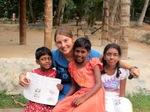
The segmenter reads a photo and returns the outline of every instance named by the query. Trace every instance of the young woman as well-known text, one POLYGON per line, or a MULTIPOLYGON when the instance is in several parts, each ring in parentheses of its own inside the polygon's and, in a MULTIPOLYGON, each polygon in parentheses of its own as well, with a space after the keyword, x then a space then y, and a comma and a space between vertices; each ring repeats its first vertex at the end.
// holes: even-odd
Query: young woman
POLYGON ((91 110, 94 112, 103 112, 105 111, 104 106, 104 90, 101 83, 100 74, 101 65, 99 58, 93 58, 90 60, 87 59, 87 57, 91 49, 91 45, 90 41, 86 38, 83 37, 76 40, 73 47, 74 60, 72 60, 69 64, 69 72, 71 76, 72 80, 72 87, 69 92, 67 97, 66 97, 56 105, 52 111, 55 112, 91 112, 91 110))
POLYGON ((104 68, 102 72, 102 82, 105 89, 105 99, 106 112, 132 112, 132 105, 130 101, 126 98, 125 97, 126 78, 129 77, 129 70, 122 68, 121 68, 119 63, 121 56, 121 51, 120 46, 114 43, 110 43, 112 44, 108 44, 104 49, 102 63, 103 61, 103 68, 104 68))
MULTIPOLYGON (((70 75, 68 71, 68 64, 73 58, 73 52, 72 50, 74 42, 74 38, 72 33, 71 30, 66 27, 60 27, 56 30, 55 34, 54 39, 57 49, 52 52, 53 56, 53 58, 54 64, 58 72, 58 76, 62 81, 62 83, 64 86, 63 90, 60 93, 60 99, 64 98, 64 97, 68 92, 71 86, 71 82, 70 75)), ((31 81, 27 80, 26 75, 25 73, 21 73, 19 77, 19 81, 20 85, 25 86, 27 86, 30 82, 31 81)), ((102 55, 98 52, 92 49, 87 57, 87 59, 92 59, 94 57, 101 57, 102 55)), ((129 65, 123 63, 122 66, 123 66, 130 69, 131 68, 132 68, 131 71, 132 72, 136 75, 137 75, 139 74, 139 70, 129 65)))

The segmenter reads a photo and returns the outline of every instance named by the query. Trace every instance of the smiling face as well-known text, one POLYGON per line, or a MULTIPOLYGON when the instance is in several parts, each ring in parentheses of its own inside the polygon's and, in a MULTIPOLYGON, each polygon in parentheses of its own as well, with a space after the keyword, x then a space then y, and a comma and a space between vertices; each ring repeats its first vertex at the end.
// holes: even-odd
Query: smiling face
POLYGON ((104 58, 108 65, 112 67, 115 67, 119 60, 120 60, 120 56, 118 50, 115 48, 109 48, 104 55, 104 58))
POLYGON ((56 37, 55 43, 59 51, 63 53, 65 55, 69 54, 72 50, 73 46, 73 42, 74 44, 73 39, 73 38, 65 36, 66 35, 59 35, 59 33, 56 37))
POLYGON ((52 65, 52 61, 51 57, 47 54, 43 55, 39 58, 40 59, 35 61, 40 65, 40 66, 43 71, 49 70, 50 69, 52 65))
POLYGON ((86 59, 91 49, 91 43, 89 39, 85 37, 81 37, 77 39, 76 40, 73 47, 73 52, 74 60, 77 64, 81 65, 82 63, 82 66, 85 62, 86 64, 86 59))
POLYGON ((74 59, 77 64, 84 64, 84 63, 89 52, 84 48, 82 47, 78 47, 74 49, 74 59))

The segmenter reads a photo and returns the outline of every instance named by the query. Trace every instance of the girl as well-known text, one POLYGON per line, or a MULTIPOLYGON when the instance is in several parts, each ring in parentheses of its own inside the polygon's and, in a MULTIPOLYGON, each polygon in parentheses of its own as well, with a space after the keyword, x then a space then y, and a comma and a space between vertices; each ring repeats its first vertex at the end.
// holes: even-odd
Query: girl
MULTIPOLYGON (((52 69, 52 54, 50 50, 48 48, 44 47, 41 47, 37 49, 35 53, 36 63, 40 65, 40 68, 34 69, 31 71, 34 73, 36 73, 43 76, 52 77, 56 77, 56 70, 54 69, 52 69)), ((52 108, 53 107, 48 105, 36 103, 31 101, 30 100, 27 104, 26 109, 25 107, 24 112, 51 112, 52 108)), ((62 88, 61 85, 58 85, 58 89, 61 89, 62 88)))
POLYGON ((69 64, 69 72, 71 76, 72 80, 72 87, 68 94, 68 96, 61 101, 54 107, 53 112, 91 112, 91 110, 94 112, 104 112, 104 90, 102 87, 100 77, 100 72, 101 64, 98 58, 93 58, 90 60, 87 59, 88 54, 89 54, 91 49, 91 45, 90 41, 86 38, 80 38, 76 40, 73 47, 73 52, 74 60, 72 60, 69 64))
POLYGON ((108 44, 104 49, 103 54, 103 59, 102 59, 104 70, 103 68, 102 75, 102 82, 104 86, 105 90, 105 92, 106 112, 132 112, 132 106, 131 102, 128 99, 123 96, 125 96, 126 78, 128 75, 129 77, 129 71, 127 69, 121 68, 119 63, 121 56, 121 51, 120 46, 114 43, 110 43, 112 44, 108 44))

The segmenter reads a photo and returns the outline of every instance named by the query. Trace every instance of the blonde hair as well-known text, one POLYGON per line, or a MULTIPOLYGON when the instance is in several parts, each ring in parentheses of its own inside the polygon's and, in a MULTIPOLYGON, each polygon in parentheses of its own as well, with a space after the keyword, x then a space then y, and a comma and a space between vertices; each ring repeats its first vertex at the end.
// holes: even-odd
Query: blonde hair
POLYGON ((66 36, 70 38, 73 38, 73 34, 71 30, 67 27, 61 27, 57 28, 57 29, 54 36, 54 40, 56 43, 56 36, 58 35, 62 35, 66 36))

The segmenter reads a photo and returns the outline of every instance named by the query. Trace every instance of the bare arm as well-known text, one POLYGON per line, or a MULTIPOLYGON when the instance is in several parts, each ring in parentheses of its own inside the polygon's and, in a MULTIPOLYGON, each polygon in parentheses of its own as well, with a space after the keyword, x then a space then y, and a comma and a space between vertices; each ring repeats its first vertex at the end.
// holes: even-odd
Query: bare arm
POLYGON ((138 68, 127 63, 122 60, 120 62, 120 66, 123 68, 128 69, 130 72, 134 77, 138 77, 140 74, 140 70, 138 68))
POLYGON ((97 92, 98 92, 98 91, 101 87, 101 82, 100 77, 101 73, 100 75, 100 70, 98 65, 96 65, 94 69, 95 81, 96 82, 95 85, 89 92, 82 96, 78 98, 77 98, 72 102, 74 106, 77 106, 81 104, 91 97, 92 96, 97 92))
POLYGON ((126 79, 122 80, 120 80, 120 92, 119 96, 122 97, 126 96, 125 95, 126 85, 126 79))
POLYGON ((95 86, 90 90, 92 91, 90 91, 85 95, 87 99, 91 97, 93 95, 100 89, 102 85, 101 78, 100 69, 98 65, 96 65, 94 69, 95 81, 95 86))

